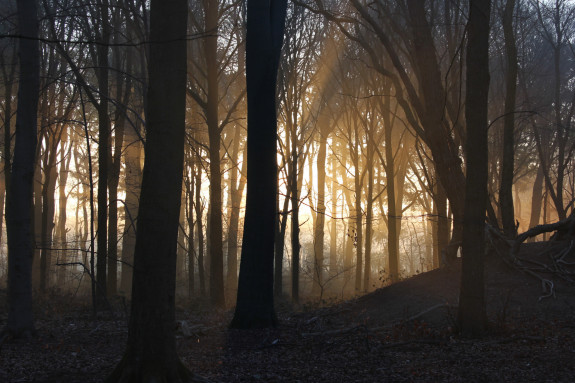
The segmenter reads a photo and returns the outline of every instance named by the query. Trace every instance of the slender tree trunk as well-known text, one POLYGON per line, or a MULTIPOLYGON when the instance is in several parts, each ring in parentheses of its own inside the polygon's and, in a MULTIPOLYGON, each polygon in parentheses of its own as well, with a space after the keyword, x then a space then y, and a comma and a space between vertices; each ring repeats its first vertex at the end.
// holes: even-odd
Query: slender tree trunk
MULTIPOLYGON (((64 262, 69 262, 67 251, 67 230, 66 226, 67 218, 67 201, 66 186, 71 158, 71 152, 72 142, 69 142, 67 128, 62 126, 63 131, 61 139, 60 160, 59 180, 58 184, 59 200, 59 207, 57 233, 57 242, 61 250, 60 254, 59 263, 64 262), (69 147, 65 150, 67 142, 69 147)), ((58 286, 62 287, 65 283, 66 269, 65 267, 58 267, 58 286)))
MULTIPOLYGON (((314 280, 314 289, 318 292, 323 286, 324 252, 324 233, 326 208, 325 203, 326 163, 327 129, 321 129, 319 136, 319 146, 317 158, 317 179, 318 177, 317 187, 318 199, 316 208, 317 214, 314 231, 314 270, 313 274, 314 280)), ((322 122, 327 124, 327 121, 322 122)))
POLYGON ((331 192, 332 196, 331 205, 330 236, 330 246, 329 269, 329 274, 331 278, 335 277, 338 271, 337 268, 337 199, 337 165, 335 153, 331 155, 331 173, 332 177, 331 188, 331 192))
POLYGON ((32 290, 31 275, 33 255, 33 237, 31 219, 33 213, 32 206, 32 198, 34 174, 34 168, 37 140, 37 119, 39 88, 39 50, 37 9, 36 2, 32 0, 17 1, 19 32, 24 37, 19 41, 20 73, 16 122, 16 134, 10 186, 7 203, 8 261, 8 317, 5 331, 15 337, 28 337, 35 332, 32 309, 32 290))
POLYGON ((125 131, 124 140, 124 155, 125 171, 124 181, 126 194, 124 208, 124 227, 122 243, 122 255, 121 278, 120 291, 126 296, 130 296, 131 292, 133 269, 133 260, 136 236, 136 228, 140 191, 140 186, 142 177, 141 162, 141 153, 142 149, 138 134, 135 127, 130 127, 125 131))
POLYGON ((374 142, 368 141, 367 156, 367 174, 366 207, 366 217, 365 240, 365 253, 364 276, 363 287, 365 292, 369 292, 370 288, 371 266, 372 236, 373 198, 373 185, 374 181, 373 166, 374 165, 373 160, 374 150, 372 146, 374 142))
MULTIPOLYGON (((42 185, 40 160, 36 160, 33 185, 33 214, 32 218, 34 251, 32 277, 34 289, 40 289, 41 277, 41 246, 39 246, 42 242, 42 185)), ((41 142, 39 142, 37 147, 41 147, 41 142)))
POLYGON ((468 27, 466 88, 466 120, 467 128, 466 151, 467 174, 466 179, 465 226, 463 226, 462 271, 458 318, 462 333, 469 336, 479 336, 485 329, 487 320, 485 308, 483 266, 483 260, 485 248, 484 231, 487 204, 488 200, 487 189, 488 172, 487 111, 489 84, 489 33, 491 0, 470 0, 470 13, 468 27))
MULTIPOLYGON (((290 189, 288 188, 284 201, 283 209, 278 209, 278 222, 276 225, 277 228, 275 236, 275 247, 274 254, 275 252, 274 267, 274 293, 276 297, 281 297, 283 293, 283 262, 284 254, 285 238, 287 227, 287 220, 288 215, 287 211, 289 206, 290 198, 290 189)), ((278 194, 278 204, 279 202, 279 192, 278 194)))
POLYGON ((392 139, 393 126, 391 123, 391 106, 389 96, 384 96, 384 107, 383 116, 384 120, 385 152, 385 165, 387 188, 386 186, 387 201, 388 251, 388 269, 390 281, 395 284, 399 279, 399 236, 398 223, 400 223, 396 209, 397 205, 396 201, 395 170, 396 169, 392 139))
POLYGON ((505 42, 505 47, 507 62, 506 85, 506 93, 504 113, 504 133, 503 154, 501 174, 501 185, 499 193, 503 228, 506 235, 513 239, 517 234, 515 225, 513 195, 512 191, 514 171, 514 147, 515 143, 514 134, 516 88, 518 64, 517 61, 517 51, 513 29, 513 16, 515 5, 515 0, 507 0, 503 17, 503 27, 505 42))
POLYGON ((110 141, 110 121, 108 113, 108 105, 109 89, 108 80, 109 76, 108 63, 108 45, 110 38, 110 34, 108 22, 108 0, 103 0, 100 5, 102 21, 102 29, 101 44, 97 46, 98 66, 97 72, 99 91, 101 98, 97 106, 98 118, 98 170, 97 205, 98 205, 97 222, 97 271, 98 305, 100 308, 104 303, 104 299, 106 296, 107 279, 108 247, 107 232, 108 222, 108 181, 110 141))
MULTIPOLYGON (((291 225, 291 236, 292 258, 292 299, 295 303, 299 303, 299 279, 300 265, 299 218, 299 197, 297 177, 298 171, 298 161, 297 146, 295 142, 292 145, 292 157, 290 165, 290 190, 292 214, 291 225)), ((291 134, 295 137, 296 136, 295 132, 291 134)))
POLYGON ((541 165, 539 165, 534 182, 533 183, 531 205, 531 212, 530 219, 529 228, 533 228, 539 224, 541 212, 543 197, 543 183, 544 179, 543 170, 541 165))
POLYGON ((209 240, 210 248, 209 254, 210 260, 210 299, 213 305, 221 308, 225 305, 223 260, 222 225, 222 201, 220 155, 220 127, 218 117, 219 94, 218 89, 218 76, 219 66, 217 58, 217 42, 219 9, 218 0, 204 0, 205 14, 205 27, 208 34, 204 42, 204 51, 207 69, 207 108, 206 112, 209 142, 210 196, 209 240))
MULTIPOLYGON (((188 299, 193 299, 195 292, 195 262, 194 239, 194 219, 193 210, 194 202, 193 204, 194 194, 194 177, 192 173, 186 184, 187 208, 187 214, 186 214, 188 229, 188 241, 187 246, 188 268, 188 299)), ((190 167, 193 167, 191 163, 190 167)))
MULTIPOLYGON (((42 203, 41 236, 40 291, 45 293, 51 284, 52 248, 52 243, 54 227, 55 209, 55 194, 57 173, 56 170, 56 152, 55 145, 49 145, 51 149, 45 153, 47 157, 44 163, 44 183, 42 187, 42 203)), ((46 140, 49 142, 52 140, 46 140)))
POLYGON ((236 129, 234 134, 230 159, 230 172, 228 193, 229 217, 227 241, 227 266, 226 283, 228 290, 237 291, 237 264, 238 242, 239 217, 241 198, 245 184, 245 177, 239 172, 238 153, 239 155, 240 129, 236 129), (238 186, 238 173, 240 173, 240 181, 238 186))
POLYGON ((447 260, 443 258, 449 244, 450 238, 450 223, 447 202, 447 198, 443 186, 438 181, 436 188, 434 202, 437 220, 436 242, 439 266, 442 266, 447 260))
POLYGON ((202 216, 203 214, 203 208, 201 200, 201 168, 199 164, 200 159, 198 155, 196 159, 197 160, 195 176, 195 196, 196 226, 198 241, 198 268, 200 288, 200 293, 202 297, 206 297, 205 271, 204 264, 204 243, 203 220, 202 216))
POLYGON ((362 197, 362 178, 360 173, 359 158, 359 148, 358 143, 359 139, 356 134, 354 154, 352 158, 353 164, 355 170, 354 179, 355 191, 354 196, 355 200, 354 202, 355 212, 354 210, 355 218, 355 243, 356 255, 355 290, 357 293, 361 290, 363 262, 363 213, 361 205, 362 197))

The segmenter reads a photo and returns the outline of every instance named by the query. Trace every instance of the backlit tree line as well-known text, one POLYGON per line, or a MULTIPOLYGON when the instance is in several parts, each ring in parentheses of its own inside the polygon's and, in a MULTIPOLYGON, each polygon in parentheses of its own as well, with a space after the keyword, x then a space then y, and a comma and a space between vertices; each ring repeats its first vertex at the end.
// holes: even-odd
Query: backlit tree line
MULTIPOLYGON (((299 0, 288 3, 277 81, 277 154, 274 238, 253 236, 252 241, 274 241, 274 294, 297 302, 309 298, 344 297, 373 289, 453 261, 465 236, 465 192, 469 150, 485 147, 486 208, 475 214, 486 214, 488 222, 510 238, 529 227, 567 217, 573 210, 575 179, 573 123, 575 111, 575 3, 568 0, 494 0, 490 9, 488 60, 469 63, 474 32, 468 1, 452 0, 337 1, 327 0, 299 0), (481 68, 489 67, 486 140, 465 144, 473 131, 466 120, 473 112, 465 92, 481 88, 481 68)), ((134 270, 134 251, 149 114, 149 67, 154 41, 150 34, 150 4, 141 0, 43 0, 37 2, 38 39, 24 38, 15 0, 0 1, 0 130, 0 224, 4 230, 15 160, 14 151, 22 55, 17 55, 22 45, 34 39, 39 46, 38 129, 34 160, 32 221, 34 249, 32 271, 34 292, 45 293, 52 290, 92 292, 95 309, 103 309, 115 295, 130 295, 134 270)), ((177 241, 176 290, 181 299, 207 298, 216 307, 233 306, 237 291, 248 178, 246 59, 246 2, 231 0, 189 0, 187 8, 184 157, 177 241)), ((4 282, 8 276, 6 238, 1 229, 0 272, 4 282)))

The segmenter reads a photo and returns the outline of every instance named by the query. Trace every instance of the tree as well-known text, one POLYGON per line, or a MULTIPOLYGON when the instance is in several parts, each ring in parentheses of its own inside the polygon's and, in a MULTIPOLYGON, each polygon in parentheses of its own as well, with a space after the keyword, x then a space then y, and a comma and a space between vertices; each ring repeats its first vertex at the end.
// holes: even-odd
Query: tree
POLYGON ((514 148, 515 142, 514 138, 515 118, 514 112, 516 100, 517 66, 517 51, 513 29, 513 11, 515 7, 515 0, 507 0, 503 16, 503 26, 505 41, 505 47, 507 62, 506 85, 506 92, 504 118, 504 132, 503 157, 501 175, 501 185, 499 195, 503 228, 506 235, 512 238, 516 236, 513 197, 512 190, 514 170, 514 148))
POLYGON ((35 332, 32 311, 32 288, 31 277, 33 254, 33 239, 31 222, 34 167, 37 142, 37 117, 40 79, 39 74, 40 69, 37 10, 36 0, 23 0, 17 2, 19 32, 21 36, 19 53, 20 65, 14 156, 11 173, 10 189, 7 198, 8 269, 8 302, 9 306, 7 326, 5 332, 14 337, 29 337, 35 332))
POLYGON ((145 149, 145 158, 137 227, 132 293, 132 302, 127 347, 123 358, 106 382, 176 382, 199 381, 197 377, 187 370, 177 356, 175 337, 175 301, 176 251, 182 187, 185 133, 187 0, 152 0, 150 13, 149 82, 147 98, 147 137, 145 149))
POLYGON ((248 108, 247 187, 246 208, 236 310, 230 326, 234 328, 257 328, 274 326, 276 322, 273 301, 273 277, 274 237, 276 217, 277 171, 276 147, 277 143, 276 92, 277 75, 284 31, 287 0, 248 0, 247 8, 246 61, 246 73, 248 108))
POLYGON ((466 104, 465 108, 467 129, 466 148, 466 157, 467 169, 462 251, 462 271, 458 320, 463 334, 474 336, 480 335, 485 329, 486 323, 483 272, 483 258, 485 249, 484 232, 487 201, 488 158, 487 145, 487 109, 489 85, 489 26, 491 1, 470 0, 470 10, 466 62, 467 66, 466 79, 466 104))

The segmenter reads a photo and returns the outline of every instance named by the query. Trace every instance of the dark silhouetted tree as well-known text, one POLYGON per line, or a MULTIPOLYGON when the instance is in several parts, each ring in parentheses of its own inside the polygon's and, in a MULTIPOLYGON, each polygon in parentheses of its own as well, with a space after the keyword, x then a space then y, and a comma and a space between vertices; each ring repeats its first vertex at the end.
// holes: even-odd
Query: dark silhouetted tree
POLYGON ((14 154, 12 166, 10 187, 7 198, 8 270, 8 303, 9 307, 6 333, 16 337, 29 337, 35 332, 32 311, 32 289, 31 276, 34 247, 31 221, 32 210, 33 181, 37 140, 37 119, 39 92, 39 50, 37 9, 36 0, 23 0, 17 2, 19 33, 23 38, 19 42, 20 68, 14 154))
POLYGON ((461 330, 465 335, 474 336, 480 335, 486 328, 486 318, 484 294, 483 259, 485 248, 484 232, 487 203, 488 157, 487 132, 487 109, 490 74, 489 73, 489 29, 491 1, 470 0, 470 13, 468 27, 466 88, 466 123, 467 127, 466 150, 466 160, 467 166, 462 251, 462 269, 459 310, 458 317, 461 330))
POLYGON ((277 135, 276 94, 277 74, 284 32, 287 0, 247 0, 246 71, 248 110, 247 189, 246 210, 240 268, 236 310, 231 324, 231 328, 257 328, 275 326, 277 319, 274 311, 273 296, 273 279, 274 237, 276 220, 277 168, 277 135))
POLYGON ((132 301, 127 348, 123 358, 107 381, 112 382, 186 382, 199 380, 182 363, 177 355, 175 339, 175 304, 176 252, 182 187, 185 133, 187 0, 152 0, 150 13, 149 84, 147 99, 147 135, 145 149, 145 159, 137 226, 132 293, 132 301))

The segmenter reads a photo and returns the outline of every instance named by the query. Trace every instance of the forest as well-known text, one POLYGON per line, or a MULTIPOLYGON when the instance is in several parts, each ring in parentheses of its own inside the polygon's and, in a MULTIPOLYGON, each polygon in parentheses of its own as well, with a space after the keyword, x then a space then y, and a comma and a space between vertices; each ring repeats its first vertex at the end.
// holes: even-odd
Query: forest
POLYGON ((501 381, 501 369, 487 368, 494 359, 505 360, 512 380, 572 380, 575 372, 566 361, 553 377, 538 375, 574 352, 572 322, 575 299, 575 2, 571 0, 149 0, 0 0, 0 317, 0 380, 53 382, 324 381, 501 381), (439 364, 464 353, 451 373, 424 361, 421 354, 442 354, 439 364), (515 364, 531 352, 535 372, 515 364), (312 371, 306 371, 310 354, 318 358, 312 371), (476 359, 479 366, 466 370, 465 365, 476 359), (519 323, 532 318, 528 329, 519 323))

